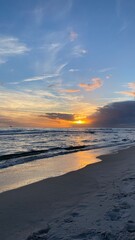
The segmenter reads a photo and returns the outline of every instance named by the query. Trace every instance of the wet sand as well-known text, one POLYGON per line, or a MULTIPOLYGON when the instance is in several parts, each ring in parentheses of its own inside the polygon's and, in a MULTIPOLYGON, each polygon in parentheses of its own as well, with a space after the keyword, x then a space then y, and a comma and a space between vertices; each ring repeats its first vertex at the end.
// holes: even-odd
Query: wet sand
MULTIPOLYGON (((0 194, 0 239, 5 240, 35 240, 39 239, 58 240, 62 239, 66 240, 73 239, 112 240, 130 240, 135 239, 135 147, 133 147, 128 149, 122 150, 117 153, 103 156, 99 156, 103 161, 86 167, 80 170, 69 173, 63 176, 48 179, 14 190, 6 192, 0 194)), ((72 159, 72 153, 68 156, 72 159)))

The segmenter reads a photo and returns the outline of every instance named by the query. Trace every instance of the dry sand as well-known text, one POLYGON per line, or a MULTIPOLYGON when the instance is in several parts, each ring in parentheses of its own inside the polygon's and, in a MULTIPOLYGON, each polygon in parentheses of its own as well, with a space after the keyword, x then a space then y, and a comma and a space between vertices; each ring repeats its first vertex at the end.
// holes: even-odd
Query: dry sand
POLYGON ((0 239, 3 240, 46 240, 61 240, 79 239, 106 240, 135 240, 135 147, 128 149, 122 150, 118 153, 109 155, 101 156, 102 162, 88 166, 83 169, 58 177, 49 179, 14 190, 0 194, 0 239))

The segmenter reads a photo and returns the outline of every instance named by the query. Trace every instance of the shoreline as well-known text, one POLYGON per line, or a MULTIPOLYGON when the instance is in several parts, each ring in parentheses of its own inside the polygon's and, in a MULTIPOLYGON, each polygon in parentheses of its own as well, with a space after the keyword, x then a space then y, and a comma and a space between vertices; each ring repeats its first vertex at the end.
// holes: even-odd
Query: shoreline
MULTIPOLYGON (((134 142, 130 143, 120 143, 117 145, 112 145, 112 144, 105 146, 99 146, 91 148, 91 146, 84 145, 82 146, 69 147, 70 151, 58 153, 54 153, 54 155, 47 156, 43 155, 40 154, 43 153, 49 153, 49 151, 47 150, 36 150, 28 152, 12 153, 14 154, 1 155, 0 158, 0 164, 2 164, 2 166, 0 166, 0 170, 6 169, 19 165, 30 163, 34 161, 40 161, 40 160, 53 158, 69 155, 67 154, 72 154, 81 152, 94 151, 98 151, 102 150, 106 151, 108 149, 113 149, 118 148, 118 150, 123 149, 126 147, 134 146, 135 144, 134 142), (25 156, 25 161, 24 159, 25 156), (7 162, 4 162, 5 161, 7 162)), ((69 148, 63 148, 63 150, 67 150, 69 148)))
POLYGON ((99 237, 96 239, 103 239, 103 234, 111 237, 107 239, 119 239, 114 236, 120 234, 121 236, 120 240, 130 239, 135 231, 134 220, 135 222, 135 205, 133 201, 135 194, 133 190, 135 176, 134 171, 135 163, 134 159, 135 147, 132 147, 125 150, 121 150, 117 153, 99 156, 102 162, 93 164, 76 171, 68 173, 62 176, 47 179, 30 185, 6 192, 0 194, 0 220, 1 224, 0 235, 3 240, 25 240, 27 239, 32 240, 37 239, 38 235, 42 239, 47 239, 51 240, 56 238, 59 239, 87 239, 87 237, 94 236, 99 237), (37 232, 33 235, 31 234, 37 232))
MULTIPOLYGON (((96 149, 75 152, 68 154, 51 157, 48 159, 43 159, 35 160, 21 164, 14 165, 14 166, 2 169, 0 169, 0 193, 20 188, 46 179, 54 177, 62 176, 70 172, 76 171, 94 163, 102 161, 99 157, 99 156, 109 154, 120 151, 124 146, 122 144, 121 149, 119 146, 111 147, 96 149)), ((124 147, 128 148, 129 148, 129 144, 124 147)))
POLYGON ((54 157, 47 160, 46 159, 42 159, 37 161, 32 161, 32 162, 14 166, 6 169, 0 170, 0 182, 1 184, 0 193, 16 189, 44 180, 57 177, 59 176, 63 176, 68 173, 70 172, 77 171, 87 166, 95 163, 101 161, 101 160, 97 158, 101 153, 105 153, 105 151, 97 150, 89 150, 91 151, 80 152, 54 157))

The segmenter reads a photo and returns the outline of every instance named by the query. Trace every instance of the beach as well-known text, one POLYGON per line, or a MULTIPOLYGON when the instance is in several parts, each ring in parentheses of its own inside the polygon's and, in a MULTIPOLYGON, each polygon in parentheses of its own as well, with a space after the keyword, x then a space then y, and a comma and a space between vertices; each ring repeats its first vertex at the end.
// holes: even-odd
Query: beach
MULTIPOLYGON (((77 171, 68 173, 62 176, 51 178, 13 190, 5 192, 0 194, 0 238, 3 240, 34 240, 41 239, 56 240, 65 239, 63 240, 73 239, 112 240, 118 239, 125 240, 130 240, 135 239, 135 175, 135 147, 131 147, 112 154, 101 156, 99 157, 102 161, 85 167, 77 171)), ((68 154, 69 158, 72 158, 72 154, 68 154)))

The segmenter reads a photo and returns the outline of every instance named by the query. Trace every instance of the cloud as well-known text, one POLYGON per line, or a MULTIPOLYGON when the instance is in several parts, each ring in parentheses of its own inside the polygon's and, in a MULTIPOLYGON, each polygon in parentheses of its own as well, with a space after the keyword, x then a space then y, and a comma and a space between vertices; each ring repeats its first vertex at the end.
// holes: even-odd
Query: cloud
POLYGON ((135 90, 135 82, 130 82, 129 84, 128 82, 128 87, 135 90))
POLYGON ((58 77, 60 75, 57 73, 53 73, 55 74, 47 74, 39 76, 35 76, 31 78, 24 79, 23 82, 29 82, 34 81, 38 81, 41 80, 39 81, 44 80, 50 78, 58 77))
POLYGON ((55 78, 59 76, 60 76, 61 73, 64 68, 68 63, 63 63, 65 64, 61 64, 61 65, 57 67, 55 72, 50 74, 45 74, 37 76, 32 76, 34 77, 27 78, 20 82, 13 82, 9 84, 15 84, 13 85, 19 84, 23 82, 28 82, 37 81, 41 81, 51 78, 55 78))
POLYGON ((135 90, 134 92, 132 91, 120 91, 122 92, 118 92, 118 93, 129 96, 134 97, 135 97, 135 90))
POLYGON ((65 64, 61 64, 56 70, 56 74, 60 74, 61 72, 65 67, 66 65, 67 67, 68 63, 63 63, 65 64))
POLYGON ((39 26, 41 25, 44 19, 44 14, 45 16, 44 12, 45 14, 45 9, 43 7, 39 6, 38 6, 34 9, 32 10, 34 11, 31 11, 32 14, 36 25, 39 26))
POLYGON ((71 42, 75 41, 78 37, 78 35, 75 31, 71 31, 70 34, 70 40, 71 42))
POLYGON ((53 95, 46 91, 29 91, 25 92, 17 91, 9 91, 2 89, 0 92, 0 107, 1 115, 3 111, 4 111, 8 113, 11 111, 16 111, 17 113, 21 112, 34 113, 36 112, 39 113, 50 110, 51 108, 51 110, 57 107, 58 107, 59 103, 57 99, 55 99, 55 95, 53 95))
POLYGON ((86 54, 87 52, 87 50, 83 48, 79 45, 78 45, 73 48, 73 52, 72 52, 74 56, 79 57, 80 57, 86 54))
POLYGON ((122 8, 122 1, 124 0, 116 0, 116 11, 117 17, 120 17, 121 16, 122 8))
POLYGON ((110 74, 108 75, 104 78, 109 79, 113 76, 110 74))
POLYGON ((46 113, 45 115, 41 115, 41 117, 45 117, 51 119, 58 120, 73 121, 75 120, 75 115, 74 114, 60 113, 46 113))
POLYGON ((63 45, 59 43, 52 43, 48 45, 47 44, 46 48, 47 46, 49 51, 53 51, 60 50, 61 49, 63 45))
POLYGON ((78 89, 64 89, 60 91, 62 92, 71 93, 76 93, 81 91, 78 89))
POLYGON ((80 69, 75 69, 71 68, 70 70, 69 68, 69 72, 78 72, 79 70, 80 69))
POLYGON ((135 101, 125 101, 123 102, 115 102, 104 106, 99 108, 96 113, 90 116, 89 117, 89 118, 92 123, 91 125, 95 127, 135 127, 135 101))
POLYGON ((20 42, 18 38, 10 37, 1 36, 0 39, 0 62, 3 63, 5 62, 7 58, 12 56, 21 55, 29 51, 30 50, 24 43, 20 42))
POLYGON ((6 60, 2 59, 0 59, 0 64, 2 64, 6 63, 6 60))
POLYGON ((87 91, 92 91, 96 89, 101 87, 103 85, 103 81, 99 78, 93 78, 91 81, 93 82, 88 84, 82 83, 80 83, 79 86, 83 88, 87 91))
POLYGON ((99 70, 99 72, 104 73, 114 69, 114 67, 107 67, 109 68, 104 68, 99 70))
POLYGON ((45 1, 46 3, 45 10, 46 8, 46 13, 47 17, 49 17, 53 20, 51 21, 61 20, 62 22, 63 18, 64 18, 69 14, 72 8, 73 2, 72 0, 65 0, 67 1, 59 0, 56 1, 52 0, 48 0, 50 1, 45 1))
POLYGON ((132 90, 130 91, 123 91, 117 93, 123 94, 128 96, 135 97, 135 82, 132 82, 128 83, 128 88, 132 90))

